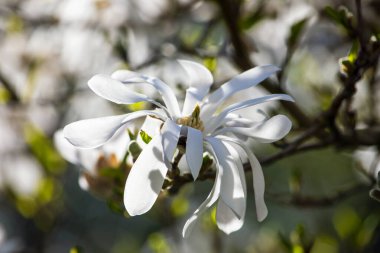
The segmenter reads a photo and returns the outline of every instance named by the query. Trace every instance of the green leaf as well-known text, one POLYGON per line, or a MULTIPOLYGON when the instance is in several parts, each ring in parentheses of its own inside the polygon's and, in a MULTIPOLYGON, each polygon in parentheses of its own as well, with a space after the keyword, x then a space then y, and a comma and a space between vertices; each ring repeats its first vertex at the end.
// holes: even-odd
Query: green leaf
POLYGON ((312 253, 321 253, 319 252, 328 253, 338 253, 339 251, 339 246, 337 241, 333 238, 326 235, 318 235, 314 241, 313 245, 310 251, 312 253))
POLYGON ((325 9, 325 12, 327 16, 337 24, 342 26, 343 27, 347 30, 350 30, 352 25, 351 24, 353 16, 353 15, 346 7, 342 6, 341 6, 336 10, 329 6, 328 5, 325 9))
POLYGON ((358 55, 359 49, 359 43, 356 39, 356 41, 354 41, 352 46, 348 55, 348 60, 352 63, 354 63, 356 60, 358 55))
POLYGON ((171 213, 176 217, 180 217, 186 214, 189 208, 189 201, 184 196, 180 195, 179 195, 175 197, 174 198, 170 207, 171 213))
POLYGON ((208 58, 204 58, 203 63, 203 64, 210 72, 215 73, 217 66, 217 58, 213 57, 206 57, 208 58))
POLYGON ((143 141, 147 144, 152 140, 152 137, 147 134, 144 130, 140 130, 140 135, 143 141))
POLYGON ((290 30, 290 34, 287 40, 287 42, 288 46, 292 47, 293 46, 298 42, 301 34, 305 25, 308 20, 308 18, 305 18, 297 22, 292 25, 290 30))
POLYGON ((70 253, 84 253, 84 251, 82 247, 80 246, 75 246, 71 248, 69 252, 70 253))
POLYGON ((336 230, 338 234, 342 239, 346 239, 347 238, 355 232, 358 228, 361 222, 361 220, 355 210, 354 210, 350 207, 343 207, 345 208, 338 209, 334 215, 333 219, 333 223, 336 230))
POLYGON ((9 91, 4 88, 0 87, 0 104, 5 104, 10 100, 11 96, 9 92, 9 91))

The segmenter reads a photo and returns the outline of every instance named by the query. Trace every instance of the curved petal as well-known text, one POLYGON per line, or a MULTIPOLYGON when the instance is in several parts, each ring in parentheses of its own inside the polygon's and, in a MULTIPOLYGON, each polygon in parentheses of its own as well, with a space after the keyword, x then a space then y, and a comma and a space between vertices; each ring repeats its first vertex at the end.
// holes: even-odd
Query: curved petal
MULTIPOLYGON (((243 206, 242 211, 243 212, 238 215, 235 214, 232 209, 231 210, 221 198, 218 203, 216 217, 218 228, 227 234, 229 234, 240 229, 243 225, 246 211, 246 198, 241 199, 241 200, 241 205, 243 206)), ((237 167, 243 188, 245 196, 247 196, 247 189, 244 170, 239 154, 230 144, 224 142, 224 144, 234 159, 237 167)))
POLYGON ((258 160, 251 150, 242 142, 238 140, 231 138, 222 136, 224 137, 218 137, 221 139, 239 145, 243 149, 247 156, 250 163, 252 169, 253 181, 253 185, 255 197, 256 212, 258 221, 261 221, 265 219, 268 213, 268 210, 265 203, 264 199, 265 185, 265 181, 263 173, 262 168, 258 160))
POLYGON ((213 187, 206 199, 186 222, 183 229, 182 234, 183 237, 188 237, 192 230, 198 217, 202 214, 216 202, 219 196, 220 192, 222 177, 223 173, 223 169, 219 164, 218 158, 217 157, 211 145, 208 149, 206 145, 207 150, 211 153, 216 160, 217 164, 218 164, 216 172, 216 176, 213 187))
POLYGON ((156 135, 143 150, 134 164, 127 178, 124 193, 124 204, 127 211, 131 216, 142 214, 150 210, 157 198, 160 192, 168 169, 162 160, 162 139, 161 135, 156 135))
POLYGON ((218 228, 224 232, 224 233, 229 234, 238 230, 243 226, 244 222, 244 218, 239 219, 239 218, 227 204, 221 199, 218 202, 216 215, 216 219, 218 228))
POLYGON ((202 132, 197 129, 191 128, 192 127, 187 127, 187 132, 186 153, 186 159, 194 180, 198 177, 201 167, 203 160, 203 137, 202 132))
POLYGON ((157 78, 146 76, 145 75, 133 76, 132 80, 130 71, 126 71, 120 70, 115 72, 114 72, 111 77, 116 80, 120 81, 124 83, 139 83, 138 79, 142 79, 143 80, 147 83, 153 86, 160 94, 167 107, 167 109, 172 116, 175 117, 179 117, 180 115, 180 111, 177 99, 173 91, 169 86, 157 78), (137 79, 135 78, 134 77, 137 77, 137 79))
POLYGON ((129 147, 129 144, 130 140, 129 135, 126 129, 126 127, 121 127, 109 141, 103 145, 102 149, 105 154, 110 155, 114 154, 119 162, 122 161, 129 147))
POLYGON ((205 129, 204 132, 206 133, 210 133, 220 126, 229 113, 252 106, 266 102, 278 100, 281 100, 294 102, 293 98, 288 95, 284 94, 271 94, 273 95, 269 95, 253 99, 247 100, 237 103, 231 105, 227 107, 219 114, 211 119, 208 120, 209 123, 207 124, 205 129))
POLYGON ((207 68, 202 65, 195 62, 184 60, 179 60, 180 65, 182 66, 186 73, 188 78, 189 87, 186 92, 186 99, 185 97, 182 113, 183 116, 191 114, 195 107, 198 102, 199 104, 208 92, 213 82, 213 76, 207 68))
POLYGON ((223 85, 209 96, 202 107, 201 114, 201 119, 206 119, 213 115, 219 106, 229 97, 238 91, 243 90, 256 85, 270 76, 281 69, 277 67, 272 65, 265 65, 263 66, 259 66, 246 71, 239 75, 235 77, 223 85))
POLYGON ((222 141, 216 138, 212 137, 207 137, 206 141, 211 144, 220 163, 223 169, 223 173, 221 189, 220 196, 223 201, 229 206, 240 219, 240 215, 244 212, 245 206, 243 203, 246 196, 244 192, 242 181, 240 177, 238 169, 232 156, 228 151, 222 141))
POLYGON ((89 172, 93 172, 96 164, 99 158, 100 150, 96 149, 81 149, 72 145, 64 136, 63 131, 59 129, 54 135, 54 144, 58 151, 62 156, 66 160, 80 167, 85 169, 89 172))
POLYGON ((66 139, 65 138, 62 130, 58 130, 54 135, 53 139, 55 147, 65 160, 69 161, 71 163, 79 165, 80 163, 78 152, 78 148, 74 146, 66 139))
POLYGON ((137 118, 142 117, 148 115, 153 115, 157 116, 161 118, 163 116, 156 111, 146 110, 142 110, 122 115, 96 118, 78 121, 70 124, 66 126, 63 130, 64 135, 67 140, 75 146, 83 148, 94 148, 102 145, 110 139, 116 132, 119 128, 128 122, 137 118))
POLYGON ((101 97, 108 100, 118 104, 130 104, 145 101, 151 102, 153 100, 146 96, 146 95, 134 92, 119 81, 105 75, 100 74, 94 76, 88 81, 88 85, 92 91, 101 97))
POLYGON ((172 121, 173 120, 168 119, 164 124, 161 131, 162 131, 162 138, 163 154, 163 158, 168 168, 171 168, 171 162, 175 152, 178 142, 181 130, 181 127, 172 121))
POLYGON ((281 139, 287 135, 291 129, 293 123, 284 115, 277 115, 262 122, 257 123, 251 127, 225 127, 220 130, 215 132, 215 135, 222 134, 228 132, 233 132, 231 133, 247 136, 255 139, 263 143, 269 143, 277 141, 281 139))

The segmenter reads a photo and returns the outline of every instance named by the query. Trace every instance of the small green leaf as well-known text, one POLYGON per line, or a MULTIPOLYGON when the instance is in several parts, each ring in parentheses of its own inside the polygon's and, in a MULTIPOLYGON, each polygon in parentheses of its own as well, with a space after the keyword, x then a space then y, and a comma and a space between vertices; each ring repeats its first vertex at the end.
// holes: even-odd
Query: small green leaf
POLYGON ((147 144, 151 141, 152 137, 147 134, 144 130, 140 130, 140 135, 143 141, 147 144))
POLYGON ((352 63, 354 63, 356 60, 358 55, 359 49, 359 43, 358 41, 354 41, 352 46, 348 55, 348 60, 352 63))
POLYGON ((75 246, 70 249, 69 253, 84 253, 84 251, 82 247, 78 246, 75 246))
POLYGON ((189 208, 189 203, 187 199, 183 196, 181 195, 177 195, 179 196, 174 197, 170 207, 171 213, 176 217, 180 217, 186 214, 189 208))
POLYGON ((339 236, 343 239, 345 239, 357 231, 358 228, 361 222, 361 218, 360 218, 355 210, 350 207, 343 207, 345 208, 338 209, 334 215, 333 219, 333 223, 336 230, 339 236))
POLYGON ((306 19, 301 19, 301 20, 297 22, 292 25, 290 30, 290 34, 287 40, 288 47, 289 46, 293 46, 298 42, 303 29, 305 25, 308 20, 308 18, 304 18, 306 19))
POLYGON ((342 26, 343 27, 347 30, 350 30, 352 25, 351 26, 351 21, 353 17, 353 14, 345 7, 341 6, 336 10, 329 6, 328 5, 325 9, 325 12, 327 16, 337 24, 342 26))
POLYGON ((217 59, 214 57, 206 57, 208 58, 204 58, 203 63, 203 64, 210 72, 215 73, 217 66, 217 59))

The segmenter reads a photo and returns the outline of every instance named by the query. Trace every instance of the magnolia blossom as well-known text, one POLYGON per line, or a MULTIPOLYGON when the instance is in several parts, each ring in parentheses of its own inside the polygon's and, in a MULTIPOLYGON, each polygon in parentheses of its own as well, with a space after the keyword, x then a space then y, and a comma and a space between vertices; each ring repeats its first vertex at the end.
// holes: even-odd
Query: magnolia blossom
POLYGON ((79 185, 83 190, 90 191, 101 197, 109 197, 112 193, 112 182, 99 175, 99 169, 107 167, 115 168, 119 167, 124 158, 129 146, 130 140, 129 136, 124 127, 117 132, 106 144, 101 147, 94 149, 81 149, 74 146, 64 138, 62 130, 58 130, 54 135, 54 142, 55 146, 64 159, 76 165, 82 169, 81 175, 79 178, 79 185))
POLYGON ((163 123, 158 132, 145 147, 135 162, 127 179, 124 194, 124 202, 126 209, 130 215, 140 215, 151 209, 160 192, 167 173, 171 168, 171 163, 175 154, 180 136, 186 137, 186 147, 185 156, 192 175, 195 181, 199 174, 203 159, 203 153, 207 150, 216 160, 216 178, 212 189, 207 198, 184 225, 183 236, 188 235, 198 217, 217 201, 217 226, 227 234, 242 228, 245 215, 247 192, 242 161, 247 157, 252 167, 257 218, 260 222, 267 216, 267 208, 264 201, 264 192, 265 184, 261 167, 256 157, 243 141, 249 137, 261 142, 268 143, 276 141, 282 138, 290 131, 291 123, 287 116, 279 115, 257 122, 240 117, 233 112, 262 103, 275 100, 282 100, 293 101, 290 96, 283 94, 274 94, 238 102, 221 109, 223 102, 235 93, 256 85, 279 70, 277 67, 269 65, 253 68, 235 77, 210 94, 209 90, 213 80, 211 73, 203 66, 193 62, 181 60, 180 63, 187 74, 188 86, 182 110, 173 91, 162 81, 156 78, 125 70, 116 71, 112 76, 96 75, 88 83, 90 88, 99 96, 118 104, 130 104, 142 101, 150 102, 158 108, 154 110, 143 110, 121 115, 84 120, 72 123, 64 128, 64 135, 73 145, 84 148, 94 148, 103 145, 126 123, 141 117, 151 116, 160 119, 163 123), (145 95, 135 92, 129 87, 133 84, 148 84, 152 86, 160 93, 163 103, 156 101, 145 95))

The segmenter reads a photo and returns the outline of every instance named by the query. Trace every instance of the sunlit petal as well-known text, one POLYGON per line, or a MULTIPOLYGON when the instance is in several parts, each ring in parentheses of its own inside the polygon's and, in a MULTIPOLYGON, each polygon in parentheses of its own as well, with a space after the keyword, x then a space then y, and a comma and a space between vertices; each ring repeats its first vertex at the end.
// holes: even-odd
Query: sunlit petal
POLYGON ((223 128, 219 131, 218 131, 213 134, 222 134, 227 132, 231 132, 235 134, 239 134, 253 138, 263 143, 269 143, 277 141, 281 139, 287 135, 291 129, 292 123, 286 116, 282 115, 277 115, 262 122, 257 122, 254 126, 250 127, 227 127, 223 128))
POLYGON ((142 110, 123 115, 103 117, 84 120, 78 121, 70 124, 65 127, 63 131, 65 137, 75 146, 83 148, 94 148, 102 145, 110 139, 116 132, 119 128, 128 122, 137 118, 146 116, 147 115, 153 115, 161 117, 163 116, 155 111, 147 110, 142 110))
POLYGON ((201 104, 200 103, 207 93, 208 93, 209 89, 213 82, 213 76, 207 68, 202 65, 195 62, 184 60, 179 60, 180 65, 183 67, 187 75, 187 79, 189 84, 189 87, 186 92, 186 97, 184 101, 184 107, 183 105, 182 115, 187 115, 191 114, 195 107, 197 103, 201 104))
POLYGON ((219 166, 219 162, 217 157, 211 145, 208 149, 206 145, 207 150, 213 155, 214 159, 215 158, 218 165, 217 167, 216 176, 213 187, 206 199, 186 222, 183 229, 182 234, 183 237, 188 237, 188 236, 191 232, 199 216, 201 215, 216 202, 219 197, 220 191, 223 172, 223 167, 219 166))
MULTIPOLYGON (((224 232, 224 233, 229 234, 238 230, 243 226, 244 222, 244 218, 240 219, 226 203, 221 199, 220 198, 217 205, 216 218, 218 228, 224 232)), ((244 208, 244 212, 245 214, 245 210, 244 208)))
POLYGON ((94 76, 88 81, 88 85, 92 91, 101 97, 118 104, 130 104, 139 102, 144 101, 150 102, 153 100, 143 94, 137 93, 133 91, 122 83, 114 79, 113 79, 106 75, 99 74, 94 76))
POLYGON ((265 185, 265 181, 263 173, 262 168, 258 160, 251 150, 242 142, 236 139, 221 136, 217 138, 219 138, 226 141, 237 144, 243 149, 247 156, 250 163, 252 169, 253 181, 253 185, 255 197, 255 201, 257 217, 258 221, 261 221, 265 219, 268 213, 268 210, 264 200, 265 185))
POLYGON ((143 80, 148 84, 152 85, 160 94, 162 97, 163 101, 164 101, 171 116, 175 117, 179 117, 181 115, 177 99, 172 89, 166 84, 157 78, 147 76, 143 75, 135 76, 128 71, 129 72, 121 71, 117 71, 112 74, 112 78, 122 82, 129 83, 133 84, 135 81, 138 85, 139 81, 134 77, 136 77, 141 80, 143 80))
POLYGON ((168 119, 164 124, 162 127, 162 136, 163 156, 164 161, 168 168, 171 168, 171 162, 177 147, 178 142, 181 130, 181 127, 172 121, 173 120, 168 119))
POLYGON ((278 67, 271 65, 267 65, 263 66, 259 66, 252 69, 248 70, 241 74, 235 77, 223 85, 218 89, 211 94, 206 100, 202 108, 201 118, 206 119, 213 115, 217 109, 226 99, 232 95, 237 92, 254 86, 258 84, 276 72, 280 70, 278 67))
POLYGON ((232 156, 228 151, 222 141, 216 138, 212 137, 207 137, 206 141, 211 144, 219 161, 220 165, 223 169, 223 173, 220 197, 235 213, 240 219, 240 215, 244 212, 245 206, 244 204, 245 194, 242 182, 239 173, 238 169, 232 156))
POLYGON ((54 144, 56 148, 65 160, 69 161, 69 162, 74 164, 78 164, 80 161, 79 162, 78 148, 74 146, 65 138, 64 137, 63 132, 64 131, 60 130, 54 134, 53 141, 54 139, 54 144))
POLYGON ((156 135, 143 150, 134 164, 127 179, 124 192, 124 204, 127 211, 131 216, 142 214, 150 210, 157 198, 160 192, 167 172, 167 168, 165 164, 162 160, 162 139, 161 135, 156 135))
POLYGON ((202 164, 203 158, 203 137, 202 132, 197 129, 191 128, 192 127, 187 127, 187 132, 186 153, 186 159, 194 180, 197 178, 202 164))
POLYGON ((294 102, 293 98, 288 95, 284 94, 271 94, 273 95, 269 95, 249 100, 247 100, 237 103, 231 105, 225 108, 221 113, 209 120, 204 132, 206 133, 210 133, 212 132, 222 124, 225 118, 229 113, 242 109, 266 102, 278 100, 282 100, 287 101, 294 102))
POLYGON ((238 230, 243 226, 246 211, 246 207, 247 189, 246 185, 244 169, 239 154, 234 147, 224 141, 224 144, 234 159, 236 165, 238 169, 239 174, 241 181, 245 196, 245 198, 240 199, 242 207, 242 212, 238 215, 235 214, 232 209, 227 206, 221 198, 218 202, 216 217, 218 228, 225 232, 226 234, 230 234, 230 233, 238 230))

